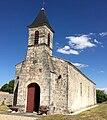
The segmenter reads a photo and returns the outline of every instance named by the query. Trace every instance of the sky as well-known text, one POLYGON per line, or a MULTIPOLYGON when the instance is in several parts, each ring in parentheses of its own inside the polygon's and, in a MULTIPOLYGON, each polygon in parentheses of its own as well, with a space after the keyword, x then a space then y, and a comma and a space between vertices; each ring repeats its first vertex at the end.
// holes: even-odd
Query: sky
MULTIPOLYGON (((77 67, 90 79, 96 83, 96 88, 107 88, 107 32, 107 0, 52 0, 45 0, 45 11, 47 15, 49 21, 51 25, 55 32, 53 42, 53 55, 69 61, 77 67)), ((20 62, 24 60, 27 51, 28 35, 28 30, 27 26, 32 23, 35 18, 42 7, 42 0, 0 0, 0 87, 4 84, 9 82, 10 80, 15 79, 15 65, 20 62)))

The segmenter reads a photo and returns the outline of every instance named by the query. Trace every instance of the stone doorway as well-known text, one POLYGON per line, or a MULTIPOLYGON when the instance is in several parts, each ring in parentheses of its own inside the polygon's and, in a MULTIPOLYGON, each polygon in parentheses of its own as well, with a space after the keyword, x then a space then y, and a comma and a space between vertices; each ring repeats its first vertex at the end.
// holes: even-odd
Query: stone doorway
POLYGON ((27 112, 33 113, 34 112, 32 111, 37 112, 39 111, 40 99, 40 86, 39 85, 35 83, 32 83, 28 85, 27 96, 27 107, 26 112, 27 112))

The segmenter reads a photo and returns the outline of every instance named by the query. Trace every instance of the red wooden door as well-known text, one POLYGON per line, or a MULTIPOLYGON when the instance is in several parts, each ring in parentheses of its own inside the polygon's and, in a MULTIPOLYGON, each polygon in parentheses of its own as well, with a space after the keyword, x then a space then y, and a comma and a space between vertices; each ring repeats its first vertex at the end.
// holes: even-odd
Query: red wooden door
POLYGON ((35 91, 35 87, 33 86, 29 86, 28 88, 27 101, 27 108, 26 112, 31 112, 31 114, 34 110, 34 105, 35 91))

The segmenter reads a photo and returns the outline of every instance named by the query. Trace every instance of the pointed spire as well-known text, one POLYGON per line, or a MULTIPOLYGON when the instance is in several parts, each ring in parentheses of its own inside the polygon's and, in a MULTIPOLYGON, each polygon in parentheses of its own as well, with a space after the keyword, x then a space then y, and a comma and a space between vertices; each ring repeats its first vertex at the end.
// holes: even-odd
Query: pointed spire
POLYGON ((54 32, 51 26, 50 25, 45 12, 44 8, 41 8, 41 9, 39 13, 31 25, 27 26, 30 28, 38 27, 41 26, 45 25, 51 30, 53 31, 51 32, 54 32))

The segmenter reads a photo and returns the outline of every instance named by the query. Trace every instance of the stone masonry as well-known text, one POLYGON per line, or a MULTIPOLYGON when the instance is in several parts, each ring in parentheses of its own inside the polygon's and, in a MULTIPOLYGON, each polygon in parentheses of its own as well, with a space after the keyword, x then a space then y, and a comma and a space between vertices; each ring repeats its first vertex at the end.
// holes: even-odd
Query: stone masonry
POLYGON ((13 101, 13 94, 9 94, 8 92, 0 92, 0 105, 4 104, 7 105, 12 105, 13 101))

